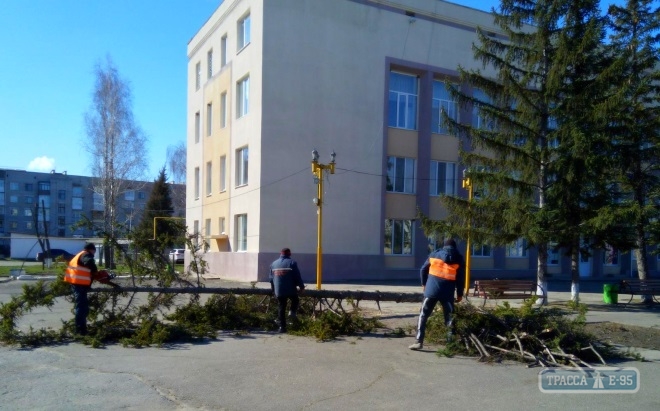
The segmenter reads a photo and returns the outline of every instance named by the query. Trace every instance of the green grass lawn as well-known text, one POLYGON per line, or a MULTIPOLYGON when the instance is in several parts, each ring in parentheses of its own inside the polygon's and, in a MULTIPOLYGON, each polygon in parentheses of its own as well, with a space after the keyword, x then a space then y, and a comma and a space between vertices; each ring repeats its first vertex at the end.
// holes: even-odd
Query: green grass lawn
POLYGON ((12 264, 0 266, 0 277, 5 277, 10 276, 12 270, 16 270, 21 269, 25 271, 25 274, 56 274, 62 271, 65 267, 65 265, 61 263, 53 263, 51 268, 42 268, 42 264, 34 265, 23 265, 23 261, 13 261, 12 264))

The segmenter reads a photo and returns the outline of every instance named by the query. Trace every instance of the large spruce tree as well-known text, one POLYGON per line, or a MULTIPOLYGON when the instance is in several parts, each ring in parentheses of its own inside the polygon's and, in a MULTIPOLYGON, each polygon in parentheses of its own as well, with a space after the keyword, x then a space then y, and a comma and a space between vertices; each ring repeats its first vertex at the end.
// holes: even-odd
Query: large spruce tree
MULTIPOLYGON (((570 155, 568 162, 577 160, 578 153, 560 145, 570 143, 577 150, 580 142, 589 145, 591 122, 579 123, 578 117, 591 118, 589 104, 578 104, 586 102, 593 91, 586 79, 588 75, 585 68, 593 61, 602 33, 599 26, 597 1, 545 0, 533 1, 503 0, 493 15, 503 34, 499 36, 479 30, 478 43, 473 46, 475 58, 482 62, 486 71, 459 69, 461 80, 467 87, 450 91, 464 108, 476 110, 478 122, 455 122, 445 115, 444 120, 452 131, 466 143, 460 154, 476 196, 469 204, 465 198, 443 197, 451 216, 439 227, 463 237, 470 235, 476 244, 485 243, 502 246, 520 238, 537 249, 537 281, 547 297, 547 269, 548 243, 560 240, 559 236, 569 224, 575 224, 572 229, 579 233, 582 217, 579 212, 572 222, 565 221, 566 211, 555 196, 564 189, 580 192, 584 183, 592 174, 583 170, 569 178, 561 173, 574 173, 580 166, 572 163, 572 169, 565 169, 559 158, 563 155, 570 155), (571 102, 571 109, 580 111, 567 118, 561 118, 570 112, 567 100, 571 102)), ((570 204, 580 204, 579 194, 570 204)), ((585 158, 585 167, 593 162, 585 158)))
POLYGON ((568 6, 558 38, 555 65, 562 73, 561 82, 558 86, 559 100, 553 114, 557 120, 556 133, 557 142, 552 163, 552 183, 549 190, 548 210, 552 211, 551 227, 549 239, 571 257, 571 284, 572 298, 577 301, 579 297, 580 259, 589 256, 595 248, 604 246, 607 239, 616 233, 617 223, 616 200, 611 188, 614 175, 610 173, 612 162, 609 152, 611 139, 600 121, 599 113, 595 110, 595 103, 603 99, 607 91, 599 79, 607 61, 603 46, 605 34, 605 22, 598 8, 598 0, 575 0, 568 6))
POLYGON ((608 49, 614 60, 603 76, 603 84, 609 87, 610 96, 597 105, 609 129, 613 145, 617 187, 623 195, 620 203, 629 231, 623 231, 631 234, 633 246, 637 255, 637 267, 639 278, 644 279, 648 277, 647 250, 648 245, 658 245, 659 240, 657 226, 660 219, 660 182, 659 178, 660 160, 660 71, 660 57, 658 46, 660 39, 660 8, 651 8, 652 0, 628 0, 624 6, 611 5, 608 10, 611 34, 608 49))

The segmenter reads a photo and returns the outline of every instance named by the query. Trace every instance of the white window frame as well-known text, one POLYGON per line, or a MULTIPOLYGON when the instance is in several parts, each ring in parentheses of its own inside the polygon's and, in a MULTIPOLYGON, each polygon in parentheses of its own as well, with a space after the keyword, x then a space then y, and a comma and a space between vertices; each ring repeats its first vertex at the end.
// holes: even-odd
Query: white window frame
POLYGON ((221 41, 221 68, 225 66, 227 63, 227 34, 226 34, 222 36, 221 41))
POLYGON ((430 187, 429 196, 449 195, 456 195, 456 190, 457 182, 456 173, 457 167, 456 163, 431 160, 430 171, 430 187))
POLYGON ((227 117, 227 92, 222 92, 220 98, 220 125, 221 129, 226 127, 227 117))
POLYGON ((210 49, 207 53, 207 79, 211 79, 213 75, 213 49, 210 49))
MULTIPOLYGON (((487 123, 487 119, 480 115, 480 111, 476 105, 473 105, 472 112, 472 127, 479 129, 491 130, 494 129, 492 123, 487 123)), ((478 89, 474 89, 472 94, 474 98, 480 101, 485 103, 489 103, 490 99, 487 95, 483 90, 476 88, 478 89)))
POLYGON ((236 183, 236 187, 246 186, 248 183, 248 177, 249 155, 249 151, 247 146, 245 146, 236 150, 236 183))
POLYGON ((199 111, 195 113, 194 124, 194 131, 195 143, 199 143, 201 130, 201 115, 199 111))
POLYGON ((608 244, 607 243, 603 249, 603 266, 619 266, 620 262, 620 257, 621 253, 620 250, 608 244))
POLYGON ((246 76, 237 82, 236 85, 237 90, 236 97, 236 102, 237 106, 236 109, 237 113, 236 114, 237 118, 241 118, 249 113, 249 76, 246 76))
POLYGON ((236 232, 235 240, 236 242, 236 250, 240 252, 247 251, 247 226, 248 222, 247 218, 247 214, 239 214, 235 216, 236 232))
POLYGON ((437 121, 432 121, 431 129, 432 133, 443 134, 449 134, 449 130, 442 125, 442 112, 444 111, 450 118, 456 122, 459 122, 459 113, 457 101, 452 100, 448 90, 448 86, 446 82, 437 80, 433 80, 433 89, 432 108, 433 112, 432 119, 437 119, 437 121))
POLYGON ((206 195, 207 197, 212 195, 212 162, 210 161, 206 163, 206 195))
POLYGON ((386 191, 394 193, 414 194, 416 190, 416 160, 411 158, 389 156, 388 161, 387 174, 386 191), (402 165, 404 170, 399 169, 402 165), (398 175, 402 173, 404 175, 398 175))
POLYGON ((225 234, 225 218, 223 217, 219 217, 218 220, 218 231, 220 235, 225 234))
POLYGON ((195 71, 195 84, 196 90, 199 90, 201 86, 201 62, 197 62, 196 64, 195 71))
POLYGON ((237 52, 239 52, 248 45, 250 44, 251 38, 251 17, 249 12, 237 21, 237 52))
POLYGON ((226 191, 226 156, 224 155, 220 157, 219 166, 219 189, 221 193, 226 191))
POLYGON ((507 245, 506 250, 506 257, 513 258, 527 258, 527 243, 525 239, 520 238, 515 241, 507 245))
POLYGON ((204 236, 207 237, 211 236, 212 235, 211 228, 211 221, 213 221, 209 218, 208 218, 206 219, 205 220, 205 231, 204 236))
POLYGON ((405 219, 386 219, 384 227, 384 242, 383 255, 413 255, 413 251, 414 227, 413 220, 405 219))
POLYGON ((199 200, 200 192, 200 168, 195 166, 194 171, 194 198, 195 200, 199 200))
POLYGON ((485 244, 480 246, 474 245, 472 247, 472 252, 471 256, 476 257, 491 257, 492 255, 492 249, 489 245, 485 244))
POLYGON ((388 125, 391 127, 412 130, 417 130, 417 119, 419 107, 418 101, 419 87, 419 81, 418 76, 402 73, 392 71, 390 74, 389 100, 388 125), (392 89, 393 85, 392 76, 406 76, 414 78, 415 82, 415 88, 414 93, 411 93, 392 89), (390 113, 393 109, 395 113, 395 120, 392 121, 390 113))
POLYGON ((206 121, 207 136, 211 136, 212 132, 212 106, 213 108, 212 102, 208 102, 207 105, 206 118, 207 116, 206 121))

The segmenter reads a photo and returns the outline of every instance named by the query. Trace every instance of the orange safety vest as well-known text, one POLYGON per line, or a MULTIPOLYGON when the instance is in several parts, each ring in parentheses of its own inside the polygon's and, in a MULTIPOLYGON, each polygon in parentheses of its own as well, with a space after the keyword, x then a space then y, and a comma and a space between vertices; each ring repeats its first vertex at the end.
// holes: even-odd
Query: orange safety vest
POLYGON ((81 251, 70 261, 68 266, 66 270, 65 269, 64 281, 76 285, 91 286, 92 282, 92 274, 90 269, 83 266, 79 265, 79 260, 82 255, 88 251, 81 251))
POLYGON ((446 280, 455 281, 457 272, 460 264, 446 264, 443 260, 436 258, 430 258, 430 265, 429 274, 446 280))

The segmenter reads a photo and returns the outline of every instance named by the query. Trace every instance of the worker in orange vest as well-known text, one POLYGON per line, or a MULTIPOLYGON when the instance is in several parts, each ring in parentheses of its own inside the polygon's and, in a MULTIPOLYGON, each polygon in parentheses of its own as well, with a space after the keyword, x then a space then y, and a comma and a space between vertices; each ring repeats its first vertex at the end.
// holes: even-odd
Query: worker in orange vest
MULTIPOLYGON (((77 334, 82 335, 87 335, 87 317, 89 312, 88 293, 94 278, 98 277, 99 271, 96 265, 94 257, 96 250, 94 243, 86 243, 82 251, 71 259, 64 275, 64 281, 71 284, 74 298, 75 329, 77 334)), ((102 273, 107 275, 107 271, 102 273)))
POLYGON ((419 316, 416 342, 408 347, 412 350, 422 350, 425 333, 426 323, 438 302, 442 305, 445 324, 449 330, 447 337, 451 338, 453 331, 453 322, 454 302, 461 302, 463 295, 463 285, 465 281, 465 262, 463 257, 459 252, 453 239, 447 239, 444 243, 444 247, 431 253, 420 270, 420 276, 424 294, 424 298, 419 316), (455 291, 458 296, 454 301, 455 291))

